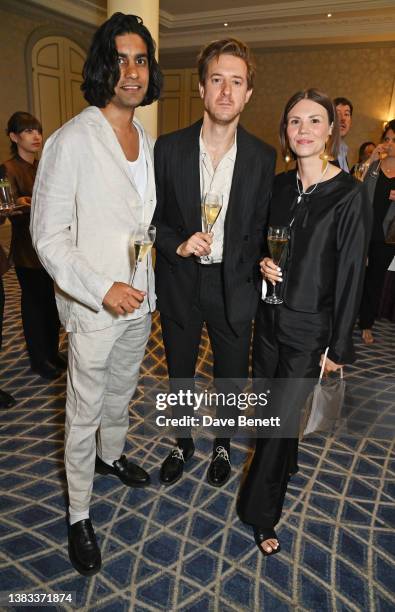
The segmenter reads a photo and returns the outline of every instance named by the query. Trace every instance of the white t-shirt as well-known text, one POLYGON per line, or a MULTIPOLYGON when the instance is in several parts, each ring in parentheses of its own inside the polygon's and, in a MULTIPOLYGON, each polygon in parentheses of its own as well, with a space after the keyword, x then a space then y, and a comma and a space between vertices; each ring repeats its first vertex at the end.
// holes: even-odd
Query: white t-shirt
POLYGON ((139 151, 138 158, 134 161, 128 161, 129 169, 133 180, 136 186, 138 193, 144 203, 147 185, 147 163, 143 143, 143 135, 140 127, 136 124, 134 124, 138 132, 139 138, 139 151))

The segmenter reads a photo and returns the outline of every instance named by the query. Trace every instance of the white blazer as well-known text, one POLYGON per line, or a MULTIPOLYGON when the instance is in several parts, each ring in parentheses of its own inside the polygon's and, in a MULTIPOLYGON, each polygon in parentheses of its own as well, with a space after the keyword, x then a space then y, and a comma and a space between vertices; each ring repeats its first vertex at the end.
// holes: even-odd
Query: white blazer
POLYGON ((130 238, 140 222, 150 223, 156 204, 153 162, 153 140, 144 132, 143 144, 147 163, 147 185, 145 201, 141 199, 131 176, 126 158, 110 124, 98 108, 91 105, 57 131, 47 141, 39 164, 33 193, 30 229, 34 246, 43 265, 54 280, 59 316, 67 331, 91 331, 106 328, 120 320, 137 318, 155 309, 154 279, 151 258, 147 258, 146 267, 141 266, 132 284, 146 291, 148 279, 148 295, 141 308, 130 314, 119 316, 110 313, 101 305, 105 295, 115 281, 131 283, 134 265, 130 238))

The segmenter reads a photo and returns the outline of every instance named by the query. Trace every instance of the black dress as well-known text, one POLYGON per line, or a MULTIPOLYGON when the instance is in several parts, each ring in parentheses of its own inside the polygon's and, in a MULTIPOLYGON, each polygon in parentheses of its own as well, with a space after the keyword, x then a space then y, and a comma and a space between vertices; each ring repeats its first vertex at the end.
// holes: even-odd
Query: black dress
MULTIPOLYGON (((373 208, 373 227, 368 256, 368 261, 359 316, 359 327, 362 329, 371 329, 373 325, 379 309, 380 300, 385 280, 386 272, 395 254, 395 246, 385 243, 383 223, 391 203, 389 199, 389 194, 391 190, 395 190, 395 177, 389 179, 381 170, 377 181, 374 195, 373 208)), ((393 285, 391 290, 394 291, 393 285)))
MULTIPOLYGON (((253 345, 253 374, 255 379, 281 379, 282 404, 298 418, 298 410, 303 404, 314 380, 318 377, 320 356, 329 345, 329 359, 340 364, 349 363, 354 360, 352 333, 360 302, 368 241, 370 236, 371 210, 367 192, 363 185, 344 172, 318 185, 310 195, 304 195, 299 203, 295 171, 277 175, 274 185, 269 225, 288 225, 294 217, 287 261, 283 268, 284 279, 280 289, 284 302, 280 305, 270 305, 261 301, 257 312, 253 345)), ((280 518, 289 475, 297 471, 297 436, 258 438, 254 456, 247 476, 241 488, 238 506, 239 515, 244 522, 266 528, 274 527, 280 518)), ((274 402, 272 410, 276 410, 278 403, 274 402)))

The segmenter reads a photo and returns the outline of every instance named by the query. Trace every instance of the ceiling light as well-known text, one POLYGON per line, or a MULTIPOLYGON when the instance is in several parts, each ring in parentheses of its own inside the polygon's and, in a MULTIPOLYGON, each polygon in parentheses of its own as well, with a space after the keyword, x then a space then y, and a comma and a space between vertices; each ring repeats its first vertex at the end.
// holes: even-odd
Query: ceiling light
POLYGON ((329 12, 327 15, 328 18, 331 18, 332 16, 331 12, 330 14, 329 12))
POLYGON ((224 27, 228 27, 229 24, 226 22, 222 25, 224 25, 224 27))

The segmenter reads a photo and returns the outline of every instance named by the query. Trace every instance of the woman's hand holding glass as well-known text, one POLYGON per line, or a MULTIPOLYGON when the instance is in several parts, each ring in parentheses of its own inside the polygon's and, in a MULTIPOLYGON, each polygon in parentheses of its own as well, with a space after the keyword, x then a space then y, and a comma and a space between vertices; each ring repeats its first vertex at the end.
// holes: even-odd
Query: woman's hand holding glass
POLYGON ((276 265, 274 261, 270 257, 266 257, 260 261, 260 269, 263 277, 267 280, 272 283, 273 287, 277 282, 282 282, 282 272, 280 267, 276 265))
POLYGON ((389 144, 387 143, 380 143, 374 150, 371 155, 367 161, 368 164, 370 165, 378 160, 378 163, 372 172, 372 176, 378 176, 380 169, 382 161, 388 156, 389 144))
POLYGON ((378 161, 386 158, 388 154, 389 144, 387 143, 381 143, 376 146, 376 147, 368 159, 368 163, 370 164, 373 162, 378 161))
POLYGON ((276 305, 283 303, 283 299, 276 294, 276 283, 282 281, 281 269, 279 264, 283 262, 286 256, 289 238, 289 226, 270 226, 268 229, 267 239, 268 247, 271 257, 263 259, 263 269, 264 273, 273 285, 272 294, 265 297, 264 301, 269 304, 276 305))

